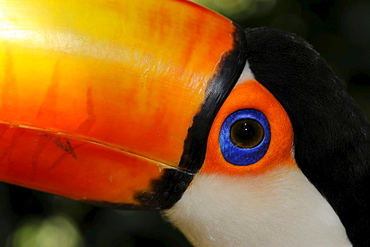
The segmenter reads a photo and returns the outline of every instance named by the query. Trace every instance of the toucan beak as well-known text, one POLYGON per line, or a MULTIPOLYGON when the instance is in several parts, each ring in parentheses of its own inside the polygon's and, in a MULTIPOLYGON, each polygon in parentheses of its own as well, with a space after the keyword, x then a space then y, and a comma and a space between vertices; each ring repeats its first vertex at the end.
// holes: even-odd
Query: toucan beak
POLYGON ((4 0, 0 4, 0 180, 80 200, 119 206, 149 209, 161 209, 171 207, 179 198, 203 163, 208 131, 217 111, 237 80, 245 64, 243 48, 244 33, 230 21, 217 14, 188 2, 147 0, 142 1, 94 0, 89 1, 61 0, 46 1, 42 0, 24 1, 4 0))

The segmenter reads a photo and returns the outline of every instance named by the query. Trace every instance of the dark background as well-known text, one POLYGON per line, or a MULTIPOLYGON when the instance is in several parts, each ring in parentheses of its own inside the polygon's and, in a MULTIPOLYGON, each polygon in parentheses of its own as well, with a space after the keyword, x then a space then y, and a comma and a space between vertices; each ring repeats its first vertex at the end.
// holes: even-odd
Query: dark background
MULTIPOLYGON (((89 247, 152 246, 189 246, 183 236, 169 224, 162 220, 158 212, 122 211, 95 207, 55 196, 18 187, 0 183, 0 246, 15 247, 51 247, 55 246, 72 247, 82 246, 89 247)), ((198 0, 203 4, 229 17, 244 27, 254 27, 267 26, 287 30, 298 34, 310 42, 317 51, 325 58, 335 71, 347 84, 348 89, 369 119, 370 111, 370 0, 343 0, 339 1, 329 0, 316 0, 309 1, 287 0, 198 0)))

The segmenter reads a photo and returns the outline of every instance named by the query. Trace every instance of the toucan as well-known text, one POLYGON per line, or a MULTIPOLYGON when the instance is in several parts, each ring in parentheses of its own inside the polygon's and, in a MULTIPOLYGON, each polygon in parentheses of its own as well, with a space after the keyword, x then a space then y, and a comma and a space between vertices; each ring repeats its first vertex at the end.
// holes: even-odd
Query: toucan
POLYGON ((98 205, 126 209, 161 210, 166 218, 182 231, 194 246, 370 246, 370 125, 352 98, 347 94, 344 84, 314 49, 305 41, 293 34, 268 28, 243 29, 225 17, 188 1, 176 0, 146 0, 134 1, 112 0, 1 0, 0 8, 0 181, 35 189, 98 205))

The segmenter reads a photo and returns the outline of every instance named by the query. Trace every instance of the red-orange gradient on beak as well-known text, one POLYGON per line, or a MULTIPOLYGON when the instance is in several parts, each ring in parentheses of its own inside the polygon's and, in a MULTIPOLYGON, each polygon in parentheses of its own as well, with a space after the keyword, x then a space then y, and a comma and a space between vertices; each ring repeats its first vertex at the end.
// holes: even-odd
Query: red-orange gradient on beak
POLYGON ((229 20, 211 11, 185 1, 163 0, 120 1, 116 0, 27 0, 21 1, 5 0, 0 3, 0 180, 76 199, 114 204, 127 204, 151 208, 168 207, 178 199, 166 198, 167 202, 144 205, 146 201, 153 201, 157 195, 172 190, 177 191, 179 197, 203 162, 207 135, 215 114, 240 75, 245 62, 245 56, 242 49, 243 33, 229 20), (178 181, 182 186, 168 188, 160 183, 164 178, 178 181))

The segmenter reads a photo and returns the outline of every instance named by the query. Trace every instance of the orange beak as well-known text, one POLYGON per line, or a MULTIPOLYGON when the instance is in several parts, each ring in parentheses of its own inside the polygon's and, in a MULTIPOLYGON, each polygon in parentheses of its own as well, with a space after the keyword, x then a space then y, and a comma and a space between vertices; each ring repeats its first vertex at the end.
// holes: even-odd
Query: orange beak
POLYGON ((6 0, 0 3, 0 180, 11 183, 68 197, 73 199, 118 206, 149 209, 162 209, 171 207, 181 196, 203 163, 208 133, 216 113, 241 74, 246 58, 243 50, 244 34, 232 22, 217 14, 189 2, 174 0, 159 1, 155 0, 130 1, 108 0, 31 0, 20 1, 6 0))

